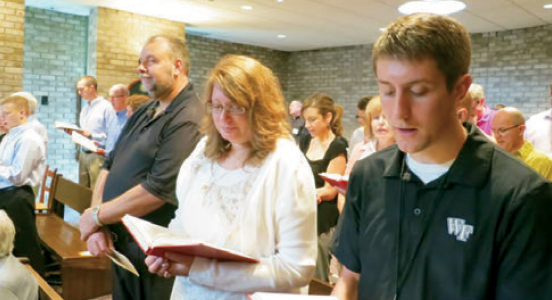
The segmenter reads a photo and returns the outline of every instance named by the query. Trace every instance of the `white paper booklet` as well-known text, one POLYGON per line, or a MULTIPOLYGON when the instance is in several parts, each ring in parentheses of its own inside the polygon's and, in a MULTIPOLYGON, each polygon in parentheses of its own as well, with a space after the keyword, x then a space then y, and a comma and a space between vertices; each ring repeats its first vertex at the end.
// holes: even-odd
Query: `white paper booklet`
POLYGON ((95 143, 91 140, 85 137, 79 133, 73 130, 72 134, 72 138, 73 142, 80 145, 84 148, 93 152, 97 152, 98 148, 95 143))
POLYGON ((85 131, 76 125, 64 122, 58 121, 54 121, 55 128, 58 129, 67 129, 75 131, 80 131, 78 132, 85 131))

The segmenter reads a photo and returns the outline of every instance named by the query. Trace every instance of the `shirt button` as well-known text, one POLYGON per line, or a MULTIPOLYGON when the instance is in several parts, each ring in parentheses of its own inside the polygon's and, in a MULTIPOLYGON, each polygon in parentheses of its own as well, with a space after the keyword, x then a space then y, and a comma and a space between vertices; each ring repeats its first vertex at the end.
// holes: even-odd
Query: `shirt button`
POLYGON ((413 213, 417 216, 419 216, 422 212, 422 210, 418 208, 415 208, 413 211, 413 213))

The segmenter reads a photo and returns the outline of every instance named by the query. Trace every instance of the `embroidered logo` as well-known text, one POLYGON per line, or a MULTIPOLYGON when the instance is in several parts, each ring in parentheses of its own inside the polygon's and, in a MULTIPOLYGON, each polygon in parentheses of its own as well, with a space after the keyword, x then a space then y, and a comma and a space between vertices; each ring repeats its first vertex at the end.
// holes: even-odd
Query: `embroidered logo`
POLYGON ((458 241, 467 242, 470 236, 470 235, 474 233, 474 228, 472 225, 468 225, 464 219, 456 218, 447 218, 447 222, 448 232, 449 235, 455 235, 458 241))

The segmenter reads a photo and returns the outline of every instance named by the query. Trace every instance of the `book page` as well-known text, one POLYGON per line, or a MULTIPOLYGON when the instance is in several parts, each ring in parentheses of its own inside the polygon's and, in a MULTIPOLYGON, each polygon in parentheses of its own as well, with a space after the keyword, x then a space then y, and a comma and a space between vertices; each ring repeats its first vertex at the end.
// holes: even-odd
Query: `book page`
POLYGON ((126 214, 122 219, 123 223, 127 228, 145 253, 149 255, 164 256, 164 252, 173 252, 182 254, 223 260, 231 260, 251 262, 258 262, 258 260, 236 251, 220 247, 201 241, 189 239, 176 233, 172 232, 167 228, 153 224, 147 221, 126 214))
POLYGON ((58 129, 68 129, 76 131, 85 131, 76 125, 64 122, 58 121, 54 121, 55 128, 58 129))
POLYGON ((71 136, 72 136, 73 143, 74 142, 79 145, 80 145, 86 149, 92 151, 92 152, 96 152, 98 151, 98 147, 94 143, 93 141, 85 137, 79 133, 75 131, 73 131, 71 136))
POLYGON ((121 253, 114 249, 113 250, 113 254, 107 254, 105 255, 109 258, 116 264, 127 270, 133 274, 139 277, 139 273, 127 257, 121 253))

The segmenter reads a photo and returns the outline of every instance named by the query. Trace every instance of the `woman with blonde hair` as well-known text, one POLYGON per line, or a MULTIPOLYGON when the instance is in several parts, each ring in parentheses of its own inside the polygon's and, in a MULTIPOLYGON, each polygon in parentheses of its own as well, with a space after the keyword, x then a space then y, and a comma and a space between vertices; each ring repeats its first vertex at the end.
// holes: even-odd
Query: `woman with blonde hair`
POLYGON ((337 206, 337 190, 323 181, 318 174, 323 173, 331 173, 343 175, 346 168, 347 142, 342 136, 342 128, 341 119, 343 111, 342 107, 334 104, 332 97, 322 93, 317 93, 310 96, 304 101, 302 113, 306 123, 306 127, 310 135, 301 140, 300 147, 308 161, 315 179, 318 206, 317 211, 318 254, 315 275, 320 280, 328 281, 329 279, 330 242, 339 217, 339 212, 337 206))
POLYGON ((258 291, 299 292, 309 283, 314 271, 316 252, 315 212, 316 206, 316 196, 313 178, 307 162, 290 135, 284 100, 278 81, 270 70, 252 58, 231 55, 223 58, 211 72, 206 85, 206 118, 202 129, 206 136, 202 139, 190 157, 182 165, 177 181, 176 195, 179 201, 179 208, 169 226, 171 230, 192 239, 201 240, 257 258, 259 263, 225 262, 167 252, 165 258, 149 256, 145 260, 151 272, 164 276, 176 276, 171 299, 247 299, 247 293, 258 291))
POLYGON ((365 141, 355 144, 353 149, 347 166, 346 175, 350 174, 352 168, 357 161, 366 157, 373 153, 396 143, 394 135, 388 123, 386 118, 383 114, 382 110, 380 97, 376 95, 368 104, 365 111, 365 126, 364 124, 365 141))

